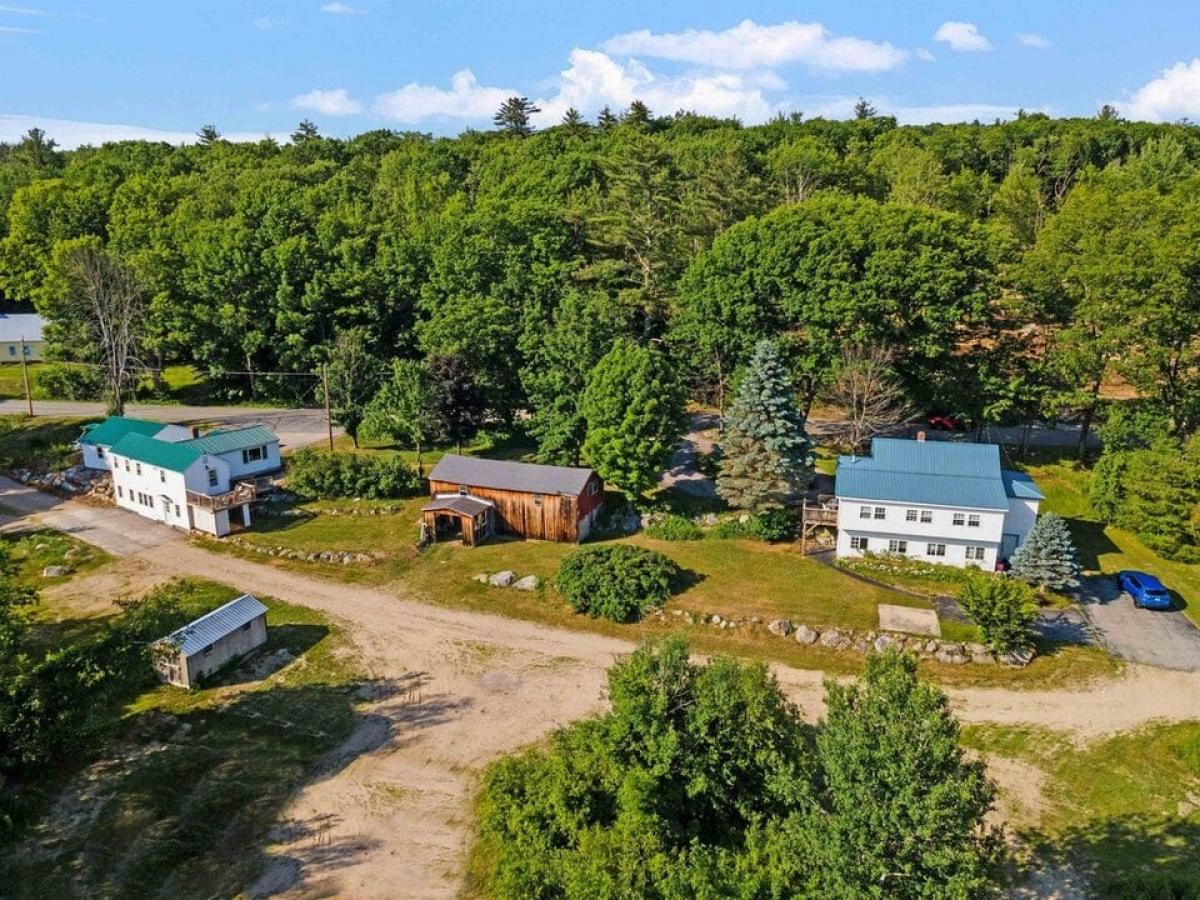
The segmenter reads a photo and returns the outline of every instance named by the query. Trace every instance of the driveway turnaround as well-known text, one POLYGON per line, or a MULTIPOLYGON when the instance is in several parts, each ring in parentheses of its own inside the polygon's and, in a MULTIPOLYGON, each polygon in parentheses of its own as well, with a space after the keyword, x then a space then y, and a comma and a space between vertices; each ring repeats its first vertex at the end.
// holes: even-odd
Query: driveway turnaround
POLYGON ((1127 660, 1165 668, 1187 671, 1200 671, 1200 630, 1180 611, 1136 609, 1130 597, 1118 588, 1115 577, 1098 576, 1085 579, 1081 589, 1082 607, 1093 627, 1112 653, 1127 660))

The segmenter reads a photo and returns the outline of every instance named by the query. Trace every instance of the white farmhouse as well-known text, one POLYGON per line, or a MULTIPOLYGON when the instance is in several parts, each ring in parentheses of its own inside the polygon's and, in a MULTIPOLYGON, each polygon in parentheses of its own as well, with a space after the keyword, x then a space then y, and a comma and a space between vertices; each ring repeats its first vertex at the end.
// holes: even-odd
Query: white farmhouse
POLYGON ((257 425, 243 428, 215 431, 203 436, 176 441, 164 440, 131 430, 104 453, 112 471, 114 500, 118 506, 171 526, 223 536, 238 526, 245 527, 250 525, 250 506, 257 494, 253 481, 239 481, 281 468, 278 437, 266 426, 257 425))
POLYGON ((875 438, 868 457, 840 456, 836 476, 838 540, 836 553, 840 558, 860 556, 865 553, 901 555, 928 562, 993 570, 999 560, 1008 560, 1033 527, 1043 495, 1027 474, 1002 469, 997 445, 923 440, 875 438))
POLYGON ((81 449, 84 466, 91 469, 106 470, 110 468, 107 455, 111 448, 128 434, 134 433, 169 442, 176 442, 191 439, 196 435, 188 427, 144 420, 122 416, 110 416, 101 422, 86 426, 77 442, 81 449))

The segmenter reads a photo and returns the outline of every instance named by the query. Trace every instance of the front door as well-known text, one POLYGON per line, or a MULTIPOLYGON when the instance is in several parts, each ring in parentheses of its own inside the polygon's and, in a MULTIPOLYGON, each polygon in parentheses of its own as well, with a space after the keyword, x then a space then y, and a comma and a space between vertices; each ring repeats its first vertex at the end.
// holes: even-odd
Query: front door
POLYGON ((1001 559, 1010 559, 1019 544, 1019 536, 1015 534, 1007 533, 1002 535, 1002 540, 999 554, 1001 559))

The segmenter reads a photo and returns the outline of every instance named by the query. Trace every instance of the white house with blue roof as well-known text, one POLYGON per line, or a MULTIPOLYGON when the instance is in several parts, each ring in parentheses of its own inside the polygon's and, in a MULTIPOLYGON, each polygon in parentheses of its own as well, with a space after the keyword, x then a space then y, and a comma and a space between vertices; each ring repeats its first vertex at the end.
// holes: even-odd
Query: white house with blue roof
POLYGON ((874 438, 869 456, 840 456, 834 485, 838 506, 837 556, 845 559, 869 554, 900 555, 928 562, 993 570, 999 561, 1009 559, 1034 526, 1043 494, 1026 474, 1001 468, 998 445, 923 440, 874 438))

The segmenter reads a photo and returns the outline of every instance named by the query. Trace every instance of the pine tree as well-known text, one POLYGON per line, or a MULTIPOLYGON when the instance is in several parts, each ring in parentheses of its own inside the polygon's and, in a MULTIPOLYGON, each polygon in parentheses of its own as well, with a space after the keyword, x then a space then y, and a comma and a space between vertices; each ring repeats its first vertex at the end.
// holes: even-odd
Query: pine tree
POLYGON ((291 135, 291 141, 295 144, 314 138, 319 137, 319 130, 317 125, 310 120, 304 118, 297 126, 291 135))
POLYGON ((648 127, 652 122, 652 114, 648 106, 643 102, 639 100, 632 101, 623 118, 623 122, 638 127, 648 127))
POLYGON ((877 108, 864 98, 860 97, 855 105, 854 109, 855 119, 862 120, 873 118, 878 114, 877 108))
POLYGON ((1079 583, 1078 576, 1080 569, 1076 549, 1065 521, 1053 512, 1040 516, 1025 541, 1017 550, 1011 560, 1011 574, 1035 585, 1058 590, 1076 587, 1079 583))
POLYGON ((494 125, 504 131, 519 136, 526 136, 532 133, 533 129, 529 118, 542 110, 526 97, 509 97, 501 106, 493 117, 494 125))
POLYGON ((812 444, 806 432, 804 419, 795 402, 795 389, 775 343, 764 339, 756 347, 725 419, 721 466, 717 481, 719 495, 733 506, 757 511, 780 507, 787 497, 807 488, 813 476, 812 444))
POLYGON ((587 132, 589 126, 578 109, 571 107, 564 114, 561 123, 564 132, 570 135, 575 136, 583 134, 587 132))
POLYGON ((619 122, 617 117, 607 105, 600 110, 597 116, 597 126, 603 131, 608 131, 615 127, 619 122))
POLYGON ((200 128, 196 134, 199 144, 205 146, 209 146, 221 140, 221 134, 214 124, 205 124, 200 128))

